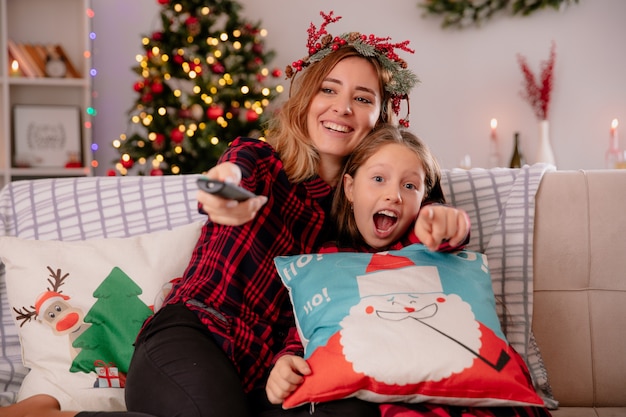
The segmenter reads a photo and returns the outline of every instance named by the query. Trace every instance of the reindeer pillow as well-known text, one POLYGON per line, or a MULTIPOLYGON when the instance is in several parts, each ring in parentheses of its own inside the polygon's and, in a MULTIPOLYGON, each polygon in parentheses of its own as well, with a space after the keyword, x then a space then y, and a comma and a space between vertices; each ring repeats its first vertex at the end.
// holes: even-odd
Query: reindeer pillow
POLYGON ((12 237, 0 237, 0 257, 5 265, 8 298, 19 333, 24 365, 30 370, 21 387, 18 400, 38 393, 48 393, 59 400, 63 409, 76 410, 125 410, 123 388, 136 336, 144 320, 153 313, 154 305, 162 300, 164 290, 170 281, 181 276, 187 265, 201 229, 201 223, 194 223, 180 228, 127 238, 98 239, 82 241, 46 241, 28 240, 12 237))

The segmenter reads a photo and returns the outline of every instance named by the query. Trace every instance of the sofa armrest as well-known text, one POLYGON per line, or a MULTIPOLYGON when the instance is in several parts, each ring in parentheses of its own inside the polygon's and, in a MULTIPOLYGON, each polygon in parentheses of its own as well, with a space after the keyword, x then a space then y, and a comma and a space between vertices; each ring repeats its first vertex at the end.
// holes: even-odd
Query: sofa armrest
POLYGON ((562 406, 626 406, 626 336, 626 214, 626 170, 605 171, 558 171, 545 173, 536 197, 534 244, 534 295, 533 330, 547 369, 554 395, 562 406))

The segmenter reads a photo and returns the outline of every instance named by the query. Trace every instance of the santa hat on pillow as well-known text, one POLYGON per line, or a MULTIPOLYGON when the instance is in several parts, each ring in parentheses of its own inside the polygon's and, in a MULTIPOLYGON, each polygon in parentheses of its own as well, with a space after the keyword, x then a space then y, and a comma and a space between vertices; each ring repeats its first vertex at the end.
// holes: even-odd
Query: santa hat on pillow
POLYGON ((387 252, 374 253, 366 269, 366 275, 357 276, 357 280, 359 291, 361 297, 406 293, 441 293, 443 290, 437 267, 435 266, 418 266, 410 259, 403 256, 392 255, 387 252))
POLYGON ((47 291, 41 294, 40 294, 35 303, 35 307, 37 315, 40 315, 40 312, 44 312, 54 303, 60 301, 64 301, 70 299, 70 297, 57 292, 51 291, 47 291))

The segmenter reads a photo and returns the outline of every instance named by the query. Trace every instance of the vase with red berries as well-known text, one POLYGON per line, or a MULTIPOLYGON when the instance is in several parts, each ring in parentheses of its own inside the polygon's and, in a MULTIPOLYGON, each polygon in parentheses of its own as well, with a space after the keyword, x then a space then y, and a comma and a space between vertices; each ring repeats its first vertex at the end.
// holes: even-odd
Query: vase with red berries
POLYGON ((538 78, 530 68, 525 57, 518 54, 518 59, 524 78, 524 89, 521 93, 522 97, 528 101, 531 105, 536 117, 539 121, 539 138, 536 155, 535 162, 541 162, 551 164, 556 166, 556 162, 550 139, 550 125, 548 119, 548 114, 553 84, 553 79, 555 59, 555 44, 553 41, 548 60, 541 63, 541 71, 538 78))

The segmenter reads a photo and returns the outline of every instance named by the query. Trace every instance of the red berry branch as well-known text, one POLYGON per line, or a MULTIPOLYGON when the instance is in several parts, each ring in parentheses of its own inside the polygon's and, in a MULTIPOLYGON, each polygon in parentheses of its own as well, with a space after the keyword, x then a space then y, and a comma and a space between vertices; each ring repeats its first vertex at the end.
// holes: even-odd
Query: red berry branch
POLYGON ((540 120, 546 120, 548 116, 548 112, 553 84, 553 74, 555 59, 555 43, 552 42, 549 59, 541 63, 541 73, 538 81, 533 71, 529 67, 526 58, 519 54, 517 56, 524 78, 524 84, 525 90, 520 93, 522 97, 530 103, 536 116, 540 120))

